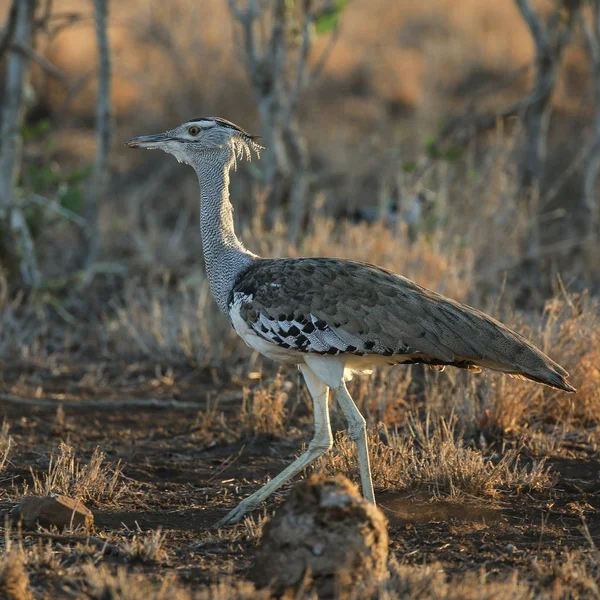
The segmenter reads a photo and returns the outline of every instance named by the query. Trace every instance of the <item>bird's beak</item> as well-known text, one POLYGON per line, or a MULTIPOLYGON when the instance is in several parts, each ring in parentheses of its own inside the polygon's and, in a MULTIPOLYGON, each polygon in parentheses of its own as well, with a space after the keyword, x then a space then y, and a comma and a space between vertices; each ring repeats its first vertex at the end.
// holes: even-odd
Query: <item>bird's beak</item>
POLYGON ((139 148, 152 149, 160 147, 164 143, 172 139, 165 133, 158 134, 146 136, 141 136, 133 138, 124 143, 125 145, 131 148, 139 148))

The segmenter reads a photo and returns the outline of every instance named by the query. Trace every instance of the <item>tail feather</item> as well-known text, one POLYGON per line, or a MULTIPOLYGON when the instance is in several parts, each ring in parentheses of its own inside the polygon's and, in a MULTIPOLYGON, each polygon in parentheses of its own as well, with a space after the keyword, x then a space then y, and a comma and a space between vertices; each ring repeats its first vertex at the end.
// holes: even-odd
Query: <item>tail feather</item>
POLYGON ((556 389, 570 393, 576 393, 577 389, 569 384, 566 380, 565 377, 557 373, 551 373, 547 374, 543 377, 525 373, 510 373, 506 373, 511 377, 532 381, 543 384, 556 389))
POLYGON ((487 360, 477 361, 477 364, 506 374, 510 377, 537 382, 566 392, 573 393, 577 391, 566 379, 569 375, 568 372, 553 361, 544 355, 540 353, 540 355, 547 359, 544 365, 540 368, 526 371, 521 369, 517 370, 515 366, 487 360))

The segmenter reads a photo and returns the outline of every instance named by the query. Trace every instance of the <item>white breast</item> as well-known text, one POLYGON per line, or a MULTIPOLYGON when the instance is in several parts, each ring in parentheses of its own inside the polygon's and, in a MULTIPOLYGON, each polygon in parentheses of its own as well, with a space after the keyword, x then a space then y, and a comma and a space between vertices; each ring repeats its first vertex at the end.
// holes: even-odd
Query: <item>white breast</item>
POLYGON ((299 364, 305 362, 302 353, 296 350, 283 348, 276 344, 268 341, 258 335, 244 320, 241 316, 240 311, 241 305, 252 300, 252 296, 249 296, 242 293, 235 293, 233 302, 230 306, 229 316, 236 332, 244 341, 247 345, 265 356, 275 361, 288 364, 299 364))

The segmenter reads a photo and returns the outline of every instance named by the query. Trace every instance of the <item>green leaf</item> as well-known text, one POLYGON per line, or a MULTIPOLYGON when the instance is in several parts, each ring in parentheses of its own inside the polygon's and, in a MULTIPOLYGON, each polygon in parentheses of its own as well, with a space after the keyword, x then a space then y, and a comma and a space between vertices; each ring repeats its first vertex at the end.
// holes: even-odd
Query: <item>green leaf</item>
POLYGON ((43 193, 59 184, 61 180, 61 175, 59 171, 48 164, 44 164, 40 165, 31 165, 28 170, 29 183, 32 190, 38 193, 43 193))
POLYGON ((314 22, 316 35, 322 35, 328 33, 337 25, 341 13, 347 4, 347 0, 337 0, 336 2, 317 13, 314 22))
POLYGON ((50 127, 50 122, 48 119, 44 119, 32 124, 23 123, 21 133, 24 141, 26 142, 36 138, 40 136, 49 131, 50 127))
POLYGON ((61 206, 77 214, 81 212, 83 204, 83 195, 79 187, 67 185, 59 192, 59 202, 61 206))
POLYGON ((441 158, 442 154, 436 140, 433 136, 430 135, 425 138, 425 151, 428 157, 433 158, 431 159, 436 159, 441 158))
POLYGON ((68 175, 66 179, 67 183, 72 184, 76 184, 86 180, 91 176, 93 169, 91 164, 74 170, 68 175))
POLYGON ((459 160, 463 156, 464 152, 464 147, 463 147, 457 145, 453 145, 444 150, 444 159, 450 162, 455 162, 459 160))
POLYGON ((407 173, 411 173, 415 171, 417 166, 417 162, 414 160, 403 161, 401 168, 403 172, 407 173))

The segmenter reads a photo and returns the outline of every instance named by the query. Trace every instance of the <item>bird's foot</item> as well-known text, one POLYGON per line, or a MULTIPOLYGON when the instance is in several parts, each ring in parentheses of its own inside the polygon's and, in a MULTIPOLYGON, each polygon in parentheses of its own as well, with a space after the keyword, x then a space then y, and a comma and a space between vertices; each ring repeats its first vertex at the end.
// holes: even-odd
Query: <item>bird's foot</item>
POLYGON ((247 498, 247 499, 241 502, 223 518, 215 524, 214 528, 218 528, 235 523, 242 519, 245 515, 255 509, 258 506, 253 502, 247 502, 251 498, 247 498))

